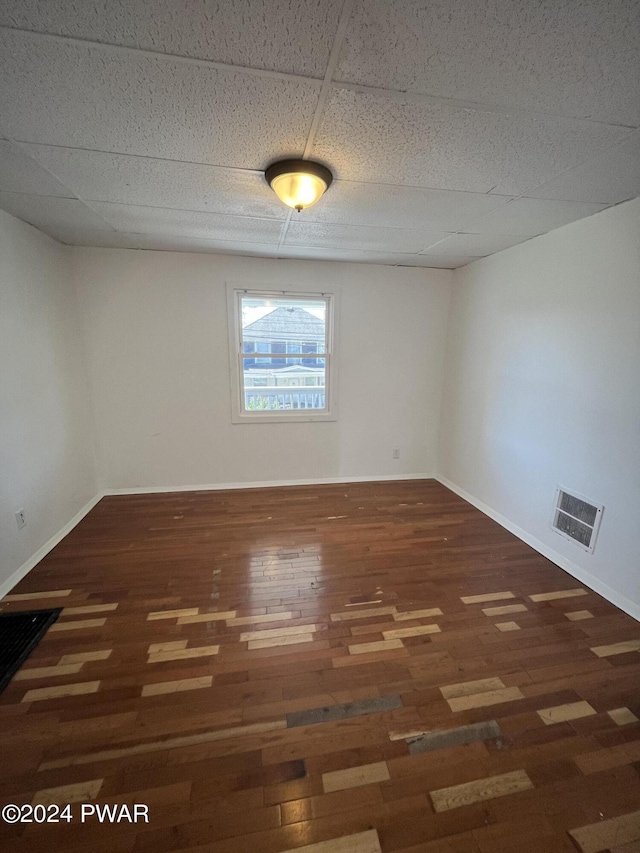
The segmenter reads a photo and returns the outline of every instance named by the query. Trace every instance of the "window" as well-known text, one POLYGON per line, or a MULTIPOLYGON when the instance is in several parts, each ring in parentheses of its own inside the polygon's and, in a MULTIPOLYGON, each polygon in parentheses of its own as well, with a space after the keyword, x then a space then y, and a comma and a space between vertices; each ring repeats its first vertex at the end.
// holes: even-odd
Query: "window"
POLYGON ((302 421, 311 420, 335 420, 333 369, 333 295, 293 293, 243 289, 228 287, 230 346, 232 354, 232 413, 234 422, 302 421))

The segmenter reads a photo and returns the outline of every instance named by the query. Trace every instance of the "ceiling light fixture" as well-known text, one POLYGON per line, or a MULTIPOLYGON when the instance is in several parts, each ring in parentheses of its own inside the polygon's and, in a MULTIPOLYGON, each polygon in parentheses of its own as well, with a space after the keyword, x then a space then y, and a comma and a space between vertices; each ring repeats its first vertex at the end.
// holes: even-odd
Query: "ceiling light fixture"
POLYGON ((265 178, 280 200, 285 204, 299 212, 314 205, 331 185, 333 177, 329 169, 318 163, 311 161, 299 159, 289 159, 275 162, 266 169, 265 178))

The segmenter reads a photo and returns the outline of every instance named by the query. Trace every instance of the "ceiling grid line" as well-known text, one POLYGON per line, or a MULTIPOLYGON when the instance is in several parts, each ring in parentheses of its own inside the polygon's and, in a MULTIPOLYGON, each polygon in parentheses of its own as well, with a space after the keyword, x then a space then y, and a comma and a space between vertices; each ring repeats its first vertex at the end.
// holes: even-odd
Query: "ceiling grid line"
POLYGON ((45 164, 41 163, 37 157, 30 151, 25 150, 25 148, 14 140, 8 140, 21 150, 29 159, 35 163, 68 190, 72 194, 69 198, 78 202, 83 205, 95 215, 101 219, 105 224, 107 230, 117 232, 119 230, 112 225, 84 199, 79 195, 64 181, 49 168, 45 164))
MULTIPOLYGON (((586 166, 597 161, 607 149, 604 148, 585 161, 575 164, 545 180, 540 183, 529 187, 519 195, 508 199, 491 210, 487 211, 485 215, 489 216, 501 209, 507 207, 514 202, 524 198, 528 198, 530 193, 542 189, 548 184, 581 167, 586 166)), ((441 244, 445 243, 452 237, 462 234, 473 234, 475 232, 464 229, 460 229, 437 243, 422 250, 419 254, 424 254, 441 244)), ((640 137, 640 130, 632 130, 620 139, 616 144, 620 144, 636 135, 640 137)), ((477 219, 468 224, 467 228, 471 228, 481 220, 477 219)))
MULTIPOLYGON (((94 48, 108 52, 112 51, 169 61, 220 71, 226 73, 241 74, 269 79, 302 82, 324 88, 327 81, 326 75, 322 78, 243 65, 236 65, 198 57, 134 47, 114 43, 0 25, 0 31, 16 32, 30 37, 94 48)), ((583 116, 569 116, 565 114, 482 101, 476 101, 438 96, 423 92, 371 86, 340 80, 330 80, 328 87, 389 99, 421 103, 448 108, 509 115, 532 115, 562 121, 575 121, 596 125, 632 130, 639 129, 640 125, 599 120, 583 116)), ((345 5, 354 5, 350 0, 345 0, 345 5)))
POLYGON ((320 87, 322 83, 322 79, 309 76, 228 63, 180 54, 175 54, 164 51, 156 51, 145 48, 139 48, 107 42, 11 27, 0 25, 0 31, 17 32, 30 37, 34 37, 54 42, 72 44, 82 47, 88 47, 109 52, 116 52, 128 55, 151 58, 215 70, 225 73, 241 74, 277 80, 300 81, 320 87))
MULTIPOLYGON (((308 159, 312 151, 318 129, 323 115, 331 85, 331 81, 337 67, 348 26, 353 10, 355 0, 344 0, 339 22, 329 55, 324 77, 302 156, 303 159, 308 159)), ((294 211, 290 210, 283 225, 277 251, 280 252, 285 242, 294 211)))

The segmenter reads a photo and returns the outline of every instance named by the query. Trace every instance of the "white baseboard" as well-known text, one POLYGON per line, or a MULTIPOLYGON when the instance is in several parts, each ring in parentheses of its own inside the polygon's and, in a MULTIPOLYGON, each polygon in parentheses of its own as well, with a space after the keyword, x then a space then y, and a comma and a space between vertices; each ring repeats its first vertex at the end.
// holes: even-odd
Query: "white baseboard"
POLYGON ((511 521, 443 476, 436 475, 435 479, 513 534, 549 560, 635 619, 640 621, 640 606, 636 603, 589 572, 576 564, 511 521))
POLYGON ((95 496, 66 524, 52 537, 34 554, 17 569, 7 580, 0 584, 0 599, 6 595, 72 530, 91 510, 100 500, 105 495, 101 492, 95 496))
POLYGON ((162 493, 189 491, 206 491, 221 490, 267 488, 286 486, 297 486, 367 482, 433 479, 435 474, 422 473, 420 474, 377 475, 369 476, 349 476, 284 480, 249 482, 240 482, 192 485, 137 487, 113 489, 106 489, 102 495, 109 496, 162 493))

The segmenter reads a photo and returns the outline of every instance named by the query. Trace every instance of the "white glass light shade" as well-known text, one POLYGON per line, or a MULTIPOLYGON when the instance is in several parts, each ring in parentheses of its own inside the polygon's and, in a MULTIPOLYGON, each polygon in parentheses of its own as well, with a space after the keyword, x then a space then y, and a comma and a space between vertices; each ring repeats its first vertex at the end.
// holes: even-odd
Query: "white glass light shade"
POLYGON ((286 160, 272 164, 266 171, 265 175, 266 179, 280 200, 286 205, 299 211, 310 207, 317 202, 331 184, 332 180, 331 172, 325 167, 312 161, 298 160, 286 160))
POLYGON ((271 187, 282 202, 290 207, 301 210, 310 207, 317 202, 327 189, 326 183, 320 178, 314 175, 301 173, 285 173, 273 179, 271 187))

